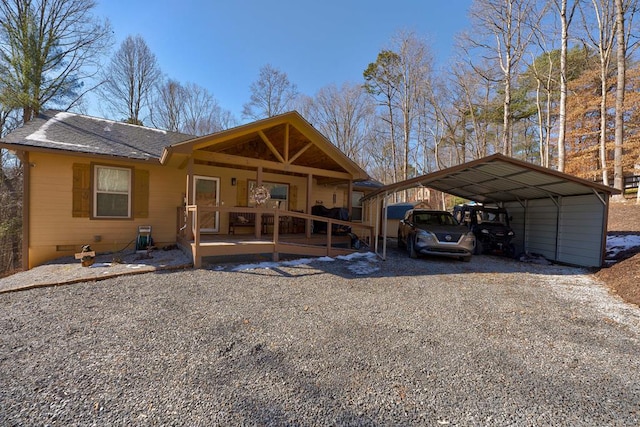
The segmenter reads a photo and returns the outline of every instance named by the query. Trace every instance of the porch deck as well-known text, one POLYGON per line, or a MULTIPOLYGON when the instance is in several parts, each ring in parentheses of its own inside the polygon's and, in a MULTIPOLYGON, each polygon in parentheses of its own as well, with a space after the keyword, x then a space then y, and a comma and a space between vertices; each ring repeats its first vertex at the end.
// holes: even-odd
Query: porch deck
POLYGON ((274 209, 213 207, 207 208, 194 206, 186 206, 186 224, 194 224, 190 227, 180 226, 177 238, 178 244, 192 254, 194 267, 201 268, 203 257, 261 254, 271 254, 274 261, 279 259, 280 254, 287 254, 303 256, 328 256, 333 257, 357 252, 352 246, 352 236, 341 233, 337 235, 331 233, 313 234, 311 230, 315 221, 326 223, 326 230, 332 230, 334 225, 348 228, 364 242, 372 241, 372 227, 366 225, 306 214, 298 212, 274 209), (212 234, 199 232, 201 215, 209 215, 215 212, 227 213, 232 212, 249 213, 269 218, 269 227, 260 226, 256 228, 254 234, 212 234), (298 218, 306 223, 303 233, 280 233, 280 218, 298 218))

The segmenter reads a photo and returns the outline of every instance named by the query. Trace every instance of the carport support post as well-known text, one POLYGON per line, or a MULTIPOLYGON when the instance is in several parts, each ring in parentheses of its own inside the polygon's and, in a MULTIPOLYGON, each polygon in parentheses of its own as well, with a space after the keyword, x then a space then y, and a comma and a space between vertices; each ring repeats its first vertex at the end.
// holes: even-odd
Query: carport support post
POLYGON ((383 199, 382 208, 383 208, 382 215, 382 224, 383 244, 383 260, 386 260, 387 237, 387 214, 388 196, 389 198, 388 193, 385 193, 385 195, 383 199))

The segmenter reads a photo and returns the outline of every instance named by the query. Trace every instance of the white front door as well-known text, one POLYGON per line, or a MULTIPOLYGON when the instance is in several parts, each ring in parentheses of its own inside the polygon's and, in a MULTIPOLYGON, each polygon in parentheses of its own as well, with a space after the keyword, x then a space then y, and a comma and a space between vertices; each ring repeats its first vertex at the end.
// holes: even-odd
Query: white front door
MULTIPOLYGON (((219 178, 200 176, 194 176, 194 199, 195 203, 199 208, 206 207, 214 207, 218 206, 219 200, 219 178)), ((219 232, 219 212, 203 212, 199 211, 201 229, 199 230, 202 232, 219 232)))

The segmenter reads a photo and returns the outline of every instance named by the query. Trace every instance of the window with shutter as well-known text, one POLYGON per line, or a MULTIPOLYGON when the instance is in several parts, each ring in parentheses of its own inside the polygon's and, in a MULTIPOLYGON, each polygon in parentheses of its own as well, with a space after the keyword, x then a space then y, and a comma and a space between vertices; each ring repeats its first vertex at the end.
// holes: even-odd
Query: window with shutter
POLYGON ((140 169, 102 165, 96 165, 73 163, 72 201, 72 217, 89 217, 98 219, 107 218, 149 218, 149 171, 140 169))

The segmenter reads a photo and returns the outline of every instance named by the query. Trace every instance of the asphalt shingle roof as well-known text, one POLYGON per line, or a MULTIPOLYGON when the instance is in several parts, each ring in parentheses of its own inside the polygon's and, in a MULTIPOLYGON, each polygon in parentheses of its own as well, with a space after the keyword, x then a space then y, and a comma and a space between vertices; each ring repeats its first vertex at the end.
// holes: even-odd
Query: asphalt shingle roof
POLYGON ((147 160, 160 158, 165 147, 194 138, 195 136, 128 124, 110 120, 54 110, 47 110, 26 124, 7 135, 2 141, 6 145, 16 145, 30 147, 37 147, 56 150, 147 160))

